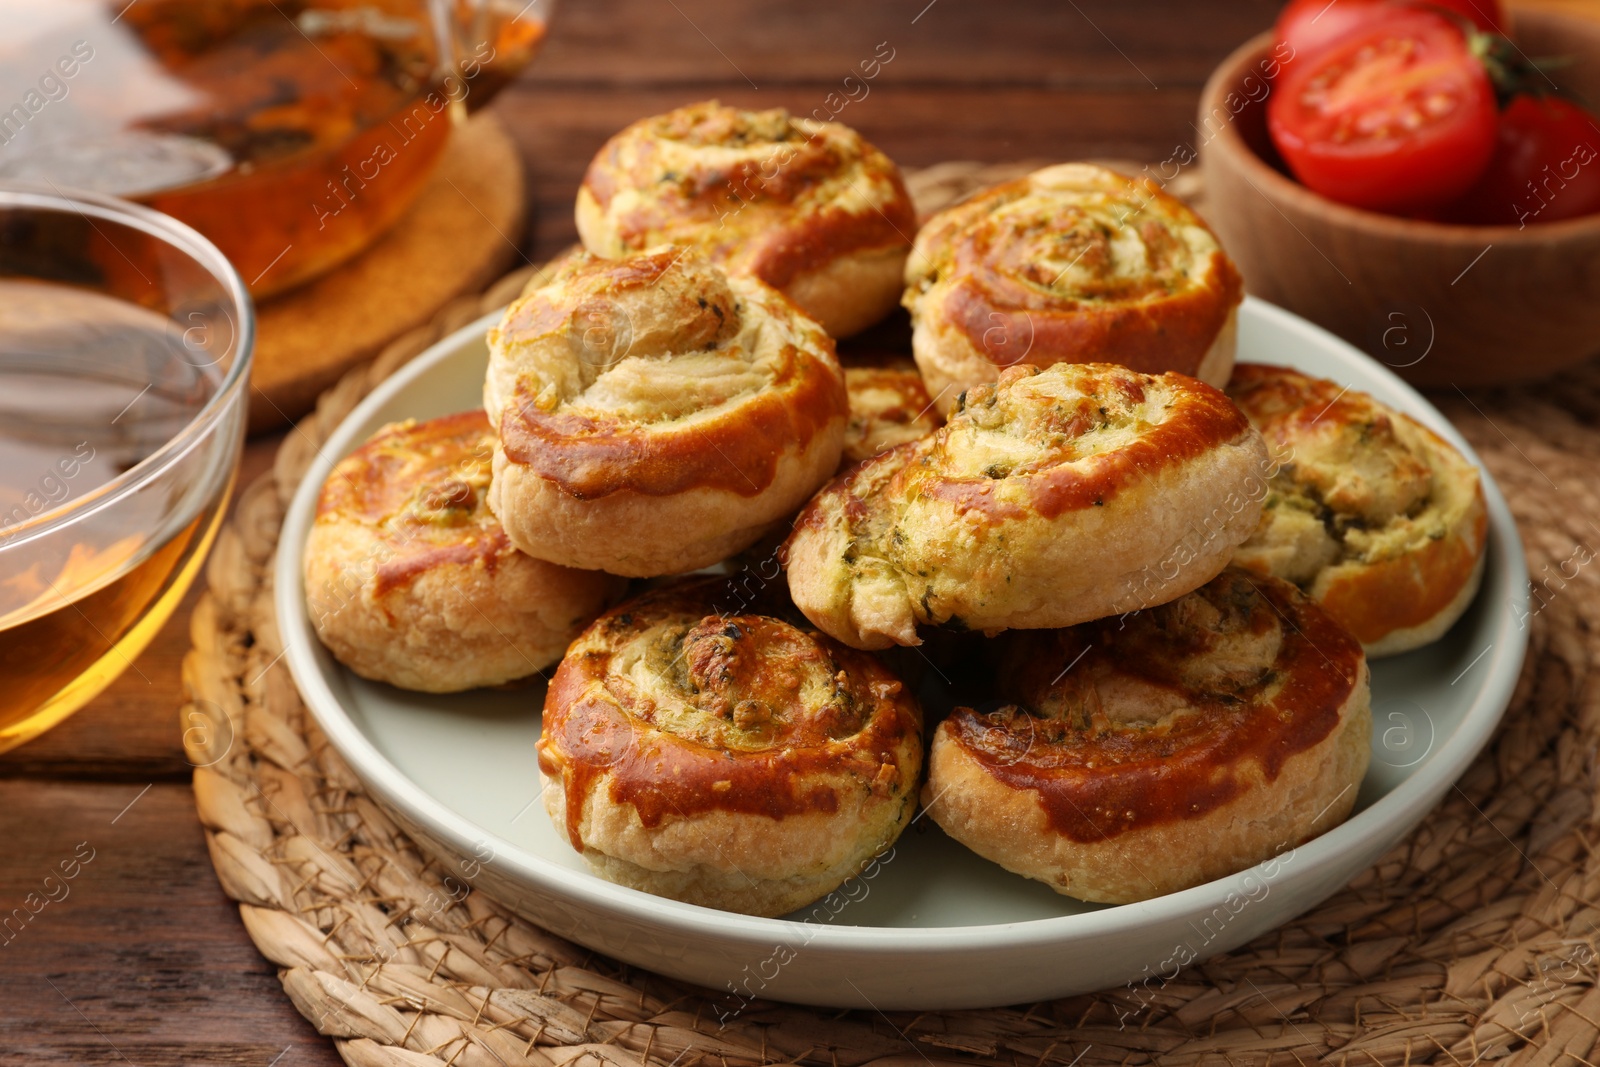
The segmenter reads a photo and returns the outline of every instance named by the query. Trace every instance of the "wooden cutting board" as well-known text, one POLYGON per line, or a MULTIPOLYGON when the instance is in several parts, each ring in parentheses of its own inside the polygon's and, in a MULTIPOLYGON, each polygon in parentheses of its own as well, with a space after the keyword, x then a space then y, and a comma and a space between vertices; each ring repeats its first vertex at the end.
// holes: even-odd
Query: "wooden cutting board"
POLYGON ((248 422, 252 433, 280 427, 302 416, 349 367, 371 358, 400 335, 428 323, 439 309, 458 295, 478 292, 523 256, 518 246, 526 225, 527 199, 521 162, 512 139, 493 113, 481 113, 457 128, 435 175, 407 214, 369 249, 329 274, 291 292, 262 302, 257 308, 258 334, 248 422))

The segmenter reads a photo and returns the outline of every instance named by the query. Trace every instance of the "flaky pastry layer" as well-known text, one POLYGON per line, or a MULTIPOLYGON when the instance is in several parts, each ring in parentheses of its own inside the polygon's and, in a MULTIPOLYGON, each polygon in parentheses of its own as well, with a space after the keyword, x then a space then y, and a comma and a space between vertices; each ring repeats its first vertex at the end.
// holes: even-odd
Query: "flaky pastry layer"
POLYGON ((1024 365, 1007 369, 998 381, 971 389, 946 425, 928 437, 891 449, 836 478, 806 506, 784 548, 791 594, 808 619, 835 638, 862 649, 917 644, 919 623, 985 631, 1064 626, 1173 599, 1211 579, 1257 525, 1268 460, 1260 436, 1222 392, 1181 374, 1149 375, 1106 364, 1058 364, 1043 370, 1024 365))
POLYGON ((980 193, 933 216, 919 232, 906 269, 904 303, 912 314, 914 353, 930 389, 948 411, 961 390, 995 379, 1002 368, 1020 364, 1047 366, 1057 362, 1111 362, 1147 372, 1179 371, 1221 387, 1227 380, 1234 356, 1237 308, 1243 296, 1241 277, 1204 221, 1148 179, 1128 177, 1091 164, 1071 163, 1048 167, 980 193))
POLYGON ((1007 635, 1000 676, 1002 703, 992 711, 960 707, 940 725, 933 743, 925 802, 932 817, 951 835, 981 855, 1067 895, 1098 902, 1125 903, 1176 891, 1246 868, 1292 848, 1339 823, 1351 809, 1368 763, 1371 726, 1369 674, 1361 647, 1334 620, 1287 582, 1231 568, 1199 589, 1160 607, 1067 629, 1007 635))
POLYGON ((828 893, 891 843, 911 818, 922 763, 921 709, 902 683, 874 658, 768 615, 716 613, 711 606, 723 582, 715 579, 680 583, 639 596, 601 617, 571 646, 548 692, 539 754, 547 810, 571 843, 604 875, 648 891, 710 906, 757 914, 783 914, 828 893))
POLYGON ((875 456, 895 446, 919 439, 932 433, 943 421, 926 390, 920 374, 908 360, 896 365, 845 368, 849 413, 842 463, 852 464, 875 456))
POLYGON ((387 425, 333 469, 322 489, 303 561, 308 610, 320 639, 338 659, 360 675, 411 689, 439 692, 498 684, 534 674, 559 658, 570 640, 621 591, 622 582, 608 575, 565 568, 518 553, 485 503, 495 438, 482 411, 474 411, 421 422, 409 421, 387 425))
POLYGON ((754 278, 730 276, 689 250, 667 248, 611 261, 580 254, 561 267, 549 282, 514 302, 488 337, 490 358, 484 405, 500 432, 489 502, 517 548, 551 562, 631 576, 649 576, 690 570, 719 561, 757 540, 768 525, 791 512, 834 471, 840 455, 848 412, 844 381, 829 337, 782 296, 754 278))
POLYGON ((1362 393, 1288 368, 1242 363, 1227 391, 1263 433, 1277 465, 1259 528, 1236 554, 1239 565, 1295 582, 1361 640, 1371 656, 1389 655, 1418 647, 1441 637, 1470 604, 1481 580, 1487 533, 1487 510, 1478 471, 1450 444, 1419 423, 1362 393))
POLYGON ((916 226, 915 212, 896 165, 848 126, 793 116, 782 108, 752 111, 704 101, 638 121, 611 138, 590 164, 577 198, 576 223, 586 248, 609 258, 666 244, 694 247, 733 273, 750 273, 785 293, 836 337, 853 334, 888 314, 898 298, 900 278, 916 226))

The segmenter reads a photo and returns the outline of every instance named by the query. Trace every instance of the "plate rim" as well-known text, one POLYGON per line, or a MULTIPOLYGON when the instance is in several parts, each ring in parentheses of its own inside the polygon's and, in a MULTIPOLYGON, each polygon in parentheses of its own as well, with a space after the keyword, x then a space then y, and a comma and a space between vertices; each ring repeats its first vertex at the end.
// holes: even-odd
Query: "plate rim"
MULTIPOLYGON (((483 828, 445 804, 397 768, 366 735, 333 693, 313 656, 317 641, 305 610, 300 560, 319 488, 337 461, 359 444, 357 431, 411 382, 482 339, 504 310, 496 309, 451 332, 383 381, 345 416, 316 452, 286 510, 273 560, 274 608, 285 660, 308 711, 365 787, 464 856, 486 844, 494 850, 494 865, 523 884, 575 903, 683 934, 756 947, 790 943, 802 936, 807 947, 846 956, 891 950, 902 956, 938 955, 967 949, 998 950, 1047 940, 1064 943, 1086 936, 1103 937, 1184 918, 1222 902, 1229 886, 1262 864, 1180 891, 1129 904, 1073 914, 977 925, 918 927, 836 925, 747 915, 682 902, 611 883, 595 874, 561 866, 483 828)), ((1420 405, 1419 412, 1408 412, 1451 442, 1481 473, 1489 518, 1488 558, 1503 569, 1511 596, 1486 659, 1489 671, 1452 735, 1430 761, 1362 811, 1289 852, 1314 852, 1271 881, 1284 887, 1315 882, 1319 874, 1403 823, 1394 840, 1412 831, 1484 748, 1509 706, 1527 649, 1528 630, 1507 629, 1518 603, 1527 611, 1528 579, 1521 538, 1505 498, 1479 455, 1434 405, 1388 367, 1311 322, 1259 298, 1246 295, 1239 316, 1257 316, 1369 362, 1376 375, 1420 405)))

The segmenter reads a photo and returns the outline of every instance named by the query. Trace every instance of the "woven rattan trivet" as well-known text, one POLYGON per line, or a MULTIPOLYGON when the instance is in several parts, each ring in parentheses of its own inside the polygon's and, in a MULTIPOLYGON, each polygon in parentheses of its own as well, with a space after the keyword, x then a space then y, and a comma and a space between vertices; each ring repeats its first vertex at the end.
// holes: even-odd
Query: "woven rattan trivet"
MULTIPOLYGON (((1592 473, 1600 454, 1600 365, 1533 388, 1435 397, 1478 450, 1507 495, 1525 536, 1535 583, 1530 656, 1504 727, 1446 800, 1407 840, 1320 908, 1241 950, 1187 968, 1143 1005, 1124 989, 1007 1010, 915 1013, 839 1013, 757 1002, 721 1027, 713 994, 594 956, 515 917, 481 892, 462 892, 376 807, 306 714, 284 666, 271 604, 270 562, 286 504, 315 450, 370 387, 440 336, 514 296, 528 272, 519 272, 479 299, 456 301, 429 328, 392 345, 373 366, 349 374, 284 441, 274 471, 247 488, 208 565, 209 591, 195 608, 183 719, 198 806, 219 880, 295 1004, 352 1064, 391 1067, 597 1064, 624 1067, 803 1063, 842 1067, 884 1060, 908 1067, 939 1060, 1030 1067, 1154 1062, 1462 1064, 1509 1057, 1519 1064, 1593 1063, 1599 1056, 1600 811, 1597 806, 1600 682, 1590 663, 1600 649, 1600 598, 1589 562, 1600 542, 1600 499, 1592 473)), ((939 172, 941 196, 960 192, 960 167, 939 172)), ((996 175, 968 166, 966 184, 996 175)))

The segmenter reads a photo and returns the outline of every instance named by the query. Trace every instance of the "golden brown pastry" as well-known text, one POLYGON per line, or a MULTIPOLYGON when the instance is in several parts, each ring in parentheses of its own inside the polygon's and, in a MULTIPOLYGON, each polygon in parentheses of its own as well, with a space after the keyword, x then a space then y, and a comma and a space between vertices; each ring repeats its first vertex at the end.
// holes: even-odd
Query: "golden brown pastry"
POLYGON ((923 384, 920 374, 909 360, 884 366, 845 368, 849 413, 843 452, 843 464, 848 465, 870 458, 895 446, 927 436, 937 429, 942 420, 923 384))
POLYGON ((725 583, 713 578, 663 587, 621 605, 595 622, 570 648, 547 694, 539 752, 544 804, 554 822, 597 873, 621 884, 692 903, 757 915, 782 915, 829 893, 893 842, 912 817, 922 762, 921 709, 903 684, 875 659, 765 614, 716 614, 711 605, 725 583))
POLYGON ((848 411, 843 377, 829 337, 778 293, 754 278, 729 276, 691 251, 670 248, 609 261, 582 254, 561 267, 549 284, 523 295, 488 334, 490 357, 484 403, 499 432, 489 502, 515 546, 550 562, 630 576, 651 576, 690 570, 720 561, 757 540, 769 524, 793 512, 838 466, 848 411))
POLYGON ((930 390, 947 412, 961 390, 995 379, 1002 368, 1023 363, 1043 367, 1059 362, 1110 362, 1151 373, 1179 371, 1220 387, 1227 381, 1234 358, 1237 308, 1244 294, 1239 274, 1203 220, 1148 179, 1128 177, 1091 164, 1071 163, 1048 167, 980 193, 933 216, 920 231, 906 269, 904 303, 912 314, 914 355, 930 390))
POLYGON ((918 644, 918 623, 987 631, 1064 626, 1173 599, 1213 578, 1258 524, 1266 452, 1260 436, 1221 391, 1179 374, 1147 375, 1109 364, 1061 364, 1042 370, 1029 366, 1009 367, 997 382, 973 387, 945 426, 926 438, 892 449, 837 478, 806 506, 784 548, 793 602, 824 632, 859 649, 918 644))
POLYGON ((333 469, 323 487, 305 549, 304 579, 308 609, 318 636, 335 657, 359 675, 414 690, 446 692, 502 683, 534 674, 559 659, 571 639, 623 590, 622 579, 558 566, 516 552, 485 503, 495 439, 482 410, 419 422, 412 420, 387 425, 333 469))
POLYGON ((708 100, 636 122, 610 139, 590 164, 577 198, 576 223, 585 247, 597 255, 615 257, 668 243, 696 247, 731 272, 753 274, 785 294, 837 338, 853 334, 884 317, 895 305, 917 217, 896 165, 848 126, 793 116, 781 108, 751 112, 708 100))
POLYGON ((1478 471, 1436 433, 1363 393, 1283 367, 1241 363, 1227 391, 1262 432, 1278 464, 1257 532, 1236 553, 1237 564, 1296 583, 1363 643, 1369 656, 1384 656, 1415 648, 1441 637, 1470 604, 1480 585, 1486 548, 1487 510, 1478 471))
POLYGON ((1060 630, 1008 635, 1003 677, 1010 703, 987 715, 959 707, 935 732, 923 803, 946 832, 979 854, 1070 897, 1121 904, 1181 890, 1261 862, 1340 823, 1352 808, 1369 760, 1371 723, 1368 669, 1361 648, 1333 619, 1286 582, 1230 568, 1204 586, 1170 603, 1132 615, 1060 630))

